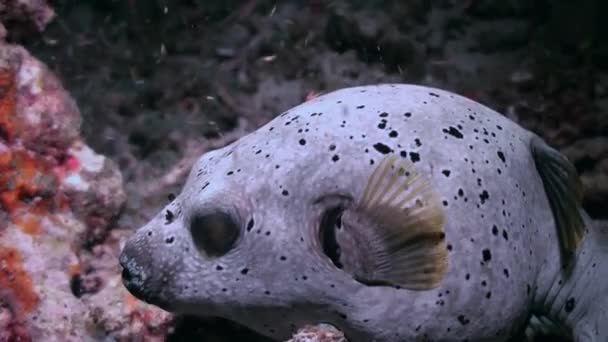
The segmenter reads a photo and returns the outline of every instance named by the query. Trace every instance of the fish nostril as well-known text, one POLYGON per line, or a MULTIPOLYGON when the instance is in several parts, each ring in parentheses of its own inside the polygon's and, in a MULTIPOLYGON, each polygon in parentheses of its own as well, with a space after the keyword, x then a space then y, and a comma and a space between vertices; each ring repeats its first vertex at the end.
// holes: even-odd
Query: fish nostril
POLYGON ((123 267, 121 275, 124 282, 125 281, 130 281, 132 278, 132 274, 127 268, 123 267))
POLYGON ((128 257, 124 251, 120 254, 119 261, 119 265, 120 265, 122 269, 121 276, 123 281, 126 282, 132 282, 137 279, 137 273, 133 268, 133 264, 130 258, 128 257))

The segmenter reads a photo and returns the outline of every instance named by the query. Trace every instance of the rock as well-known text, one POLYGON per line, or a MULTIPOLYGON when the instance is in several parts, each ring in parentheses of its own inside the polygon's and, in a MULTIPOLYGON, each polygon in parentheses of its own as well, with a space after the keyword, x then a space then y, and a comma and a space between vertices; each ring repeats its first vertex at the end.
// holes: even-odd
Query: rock
POLYGON ((49 6, 45 0, 0 0, 0 22, 7 20, 14 20, 16 19, 21 21, 28 20, 34 24, 38 30, 42 31, 46 26, 55 16, 53 9, 49 6))
POLYGON ((483 30, 476 34, 477 38, 478 50, 485 53, 493 53, 503 51, 510 51, 514 49, 519 48, 528 44, 529 36, 528 22, 510 20, 506 20, 500 24, 496 24, 494 27, 483 30))
POLYGON ((306 326, 302 328, 289 340, 286 342, 345 342, 347 341, 343 333, 338 330, 334 327, 330 325, 326 324, 321 324, 313 326, 306 326))
POLYGON ((516 70, 511 73, 510 80, 513 84, 518 85, 526 85, 532 83, 534 80, 534 76, 530 71, 526 70, 516 70))
POLYGON ((496 19, 508 17, 521 17, 529 14, 534 9, 534 5, 532 2, 524 0, 506 0, 502 1, 484 0, 472 0, 467 10, 470 15, 486 19, 496 19))
POLYGON ((0 69, 12 70, 12 77, 5 71, 4 77, 7 89, 10 93, 6 94, 6 101, 15 101, 17 108, 13 116, 3 112, 0 121, 3 125, 2 132, 6 140, 11 141, 18 137, 25 147, 45 155, 57 155, 61 150, 65 150, 78 136, 81 122, 80 114, 75 102, 62 87, 58 79, 48 71, 45 65, 30 56, 28 52, 22 47, 13 45, 1 45, 0 50, 0 69))
POLYGON ((225 58, 231 58, 235 56, 239 50, 246 46, 251 38, 251 34, 245 26, 236 24, 238 25, 230 25, 221 37, 217 37, 217 41, 216 43, 218 47, 216 48, 215 52, 218 57, 225 58))
POLYGON ((591 138, 581 139, 561 151, 573 162, 580 174, 584 189, 584 206, 592 217, 605 219, 608 218, 608 214, 605 209, 606 201, 608 198, 608 137, 601 136, 591 138))
POLYGON ((153 340, 154 336, 164 336, 170 325, 171 317, 163 311, 134 300, 122 286, 116 260, 120 238, 110 232, 113 221, 125 202, 122 176, 113 162, 89 148, 80 136, 80 113, 74 101, 47 67, 19 46, 0 43, 0 218, 0 334, 0 340, 41 340, 86 341, 99 337, 128 340, 137 339, 153 340))
POLYGON ((370 16, 370 12, 345 12, 343 8, 334 7, 328 18, 325 29, 325 38, 328 45, 336 51, 341 53, 351 49, 355 50, 363 61, 380 63, 384 65, 390 70, 404 70, 422 61, 422 47, 395 27, 390 17, 382 12, 373 12, 374 16, 370 16))

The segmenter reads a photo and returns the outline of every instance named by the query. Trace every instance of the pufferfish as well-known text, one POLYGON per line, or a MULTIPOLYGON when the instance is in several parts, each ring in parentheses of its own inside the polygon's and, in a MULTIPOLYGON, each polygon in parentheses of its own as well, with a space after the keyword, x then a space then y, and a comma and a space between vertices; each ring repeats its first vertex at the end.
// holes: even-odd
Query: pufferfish
POLYGON ((533 316, 580 341, 608 342, 608 235, 595 226, 581 206, 581 183, 572 164, 538 136, 483 105, 448 91, 418 85, 386 84, 346 88, 328 93, 290 109, 258 129, 227 146, 204 154, 195 164, 180 194, 126 242, 120 257, 124 284, 136 297, 174 313, 227 318, 276 340, 287 339, 296 329, 307 324, 328 323, 342 330, 350 341, 518 341, 533 316))

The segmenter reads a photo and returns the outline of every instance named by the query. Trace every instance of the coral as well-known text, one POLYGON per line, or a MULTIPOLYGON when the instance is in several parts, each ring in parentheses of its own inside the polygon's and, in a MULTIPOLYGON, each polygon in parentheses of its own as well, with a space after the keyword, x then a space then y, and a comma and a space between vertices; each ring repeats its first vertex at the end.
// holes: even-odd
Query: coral
POLYGON ((320 324, 318 325, 310 326, 306 326, 300 329, 288 342, 345 342, 347 341, 343 334, 334 327, 330 325, 324 324, 320 324))
POLYGON ((32 22, 38 30, 42 30, 55 16, 55 13, 51 7, 50 8, 45 0, 0 0, 0 39, 2 39, 5 33, 4 27, 2 26, 2 22, 8 20, 19 20, 21 21, 28 20, 32 22))
POLYGON ((114 163, 90 149, 79 136, 80 114, 74 101, 44 64, 33 57, 22 47, 0 43, 0 218, 0 307, 1 340, 37 340, 43 336, 68 341, 81 341, 96 335, 114 337, 119 340, 146 339, 163 336, 172 321, 167 313, 133 300, 122 286, 116 258, 120 238, 112 237, 109 229, 126 200, 121 174, 114 163))

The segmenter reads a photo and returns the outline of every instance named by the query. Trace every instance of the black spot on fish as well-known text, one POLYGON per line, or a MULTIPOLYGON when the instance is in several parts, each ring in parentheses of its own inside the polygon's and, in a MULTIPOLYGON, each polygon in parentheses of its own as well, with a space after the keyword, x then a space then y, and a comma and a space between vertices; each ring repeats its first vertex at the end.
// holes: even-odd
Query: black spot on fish
POLYGON ((575 299, 571 297, 566 302, 565 309, 566 313, 568 313, 572 312, 575 307, 575 299))
POLYGON ((451 170, 443 170, 442 173, 447 177, 449 177, 451 172, 449 171, 451 170))
POLYGON ((456 128, 452 126, 450 126, 449 129, 443 129, 443 132, 447 134, 449 134, 455 137, 456 138, 461 139, 463 138, 463 134, 456 128))
POLYGON ((306 140, 304 139, 300 139, 299 142, 300 145, 305 145, 306 144, 306 140))
POLYGON ((414 140, 417 147, 420 147, 422 145, 420 139, 417 138, 414 140))
POLYGON ((503 161, 501 162, 506 162, 506 159, 504 153, 500 151, 497 152, 498 157, 503 161))
POLYGON ((405 151, 400 151, 400 156, 404 158, 407 158, 407 152, 405 151))
POLYGON ((464 325, 463 326, 468 324, 470 321, 463 315, 459 315, 457 318, 460 324, 464 325))
POLYGON ((387 154, 393 151, 390 147, 382 143, 377 143, 372 146, 377 150, 377 151, 383 154, 387 154))
POLYGON ((411 152, 409 153, 411 161, 414 163, 418 162, 419 160, 420 162, 420 157, 418 153, 415 152, 411 152))
POLYGON ((485 262, 489 262, 491 259, 491 253, 489 249, 484 249, 482 252, 483 261, 485 262))
POLYGON ((334 162, 337 162, 339 160, 339 156, 338 155, 334 155, 332 158, 333 163, 334 162))
POLYGON ((435 97, 439 98, 441 96, 435 93, 431 92, 430 92, 429 95, 435 97))
POLYGON ((506 230, 503 230, 502 233, 503 238, 508 241, 508 234, 506 230))
POLYGON ((490 291, 486 293, 485 297, 488 299, 492 298, 491 297, 491 291, 490 291))
POLYGON ((244 275, 248 274, 249 270, 248 268, 243 268, 240 273, 244 275))
POLYGON ((503 269, 503 274, 504 272, 505 277, 509 278, 509 273, 508 269, 503 269))
POLYGON ((498 236, 498 229, 496 225, 493 225, 492 230, 492 234, 496 236, 497 234, 498 236))
POLYGON ((389 133, 389 137, 394 138, 396 138, 398 136, 398 132, 394 130, 393 130, 389 133))
POLYGON ((334 151, 336 149, 336 145, 332 144, 329 146, 329 150, 332 151, 334 151))
POLYGON ((282 190, 282 195, 284 196, 288 196, 289 194, 290 193, 286 190, 282 190))
POLYGON ((389 114, 387 112, 383 112, 378 115, 381 117, 387 117, 389 114))
POLYGON ((409 112, 405 112, 407 113, 404 113, 404 116, 408 118, 412 116, 413 115, 409 112))
POLYGON ((174 218, 175 217, 173 212, 169 210, 166 210, 165 216, 165 220, 166 220, 165 224, 171 224, 173 222, 174 218))
POLYGON ((360 105, 355 108, 360 109, 362 109, 366 107, 364 105, 360 105))
POLYGON ((489 198, 489 195, 487 191, 485 190, 479 195, 481 202, 481 204, 484 204, 487 199, 489 198))
POLYGON ((254 225, 254 220, 252 217, 248 222, 247 227, 247 231, 251 231, 253 229, 254 225))
POLYGON ((171 201, 175 200, 176 196, 172 193, 169 193, 167 197, 169 201, 171 201))

